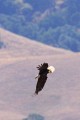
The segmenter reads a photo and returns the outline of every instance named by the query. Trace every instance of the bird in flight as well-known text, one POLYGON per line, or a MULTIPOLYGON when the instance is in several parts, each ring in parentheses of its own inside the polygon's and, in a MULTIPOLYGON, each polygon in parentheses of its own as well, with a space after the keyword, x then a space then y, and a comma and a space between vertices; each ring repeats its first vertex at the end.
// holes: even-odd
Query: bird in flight
POLYGON ((48 66, 48 63, 44 63, 40 65, 39 64, 37 68, 39 71, 38 76, 34 78, 37 79, 38 77, 38 80, 36 86, 35 94, 38 95, 38 91, 39 93, 43 88, 45 84, 48 77, 47 76, 48 73, 53 73, 55 70, 56 69, 52 66, 48 66))

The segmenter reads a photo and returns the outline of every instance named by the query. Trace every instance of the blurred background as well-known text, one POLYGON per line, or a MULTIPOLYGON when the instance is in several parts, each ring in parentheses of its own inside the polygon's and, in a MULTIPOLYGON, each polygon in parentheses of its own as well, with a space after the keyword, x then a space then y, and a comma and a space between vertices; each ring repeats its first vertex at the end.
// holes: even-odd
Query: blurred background
POLYGON ((38 41, 55 47, 62 48, 73 51, 74 52, 80 52, 80 1, 78 0, 0 0, 0 27, 8 30, 14 33, 30 38, 30 39, 38 41))

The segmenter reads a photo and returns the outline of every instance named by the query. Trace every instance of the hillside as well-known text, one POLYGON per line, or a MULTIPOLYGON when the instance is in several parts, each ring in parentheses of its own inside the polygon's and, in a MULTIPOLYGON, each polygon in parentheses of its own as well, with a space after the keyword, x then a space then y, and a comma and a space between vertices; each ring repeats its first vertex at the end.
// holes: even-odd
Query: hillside
POLYGON ((0 29, 0 44, 1 42, 0 47, 1 45, 0 49, 0 53, 2 56, 3 57, 11 57, 9 56, 13 57, 26 56, 24 57, 35 56, 41 56, 48 55, 52 55, 52 56, 56 54, 62 54, 62 53, 66 54, 68 51, 61 49, 54 48, 43 44, 35 41, 33 40, 31 40, 27 38, 20 36, 19 36, 8 31, 4 29, 0 29))
POLYGON ((19 36, 12 33, 3 29, 0 29, 0 40, 1 44, 0 53, 0 120, 52 120, 80 120, 80 78, 80 53, 75 53, 75 54, 69 51, 66 51, 62 49, 58 49, 51 47, 45 45, 31 40, 30 39, 19 36), (37 80, 35 80, 35 77, 38 73, 36 66, 44 62, 48 62, 50 64, 48 65, 53 65, 56 69, 54 73, 48 75, 48 79, 44 88, 39 94, 38 96, 34 96, 34 93, 36 85, 37 80))
MULTIPOLYGON (((48 58, 47 56, 34 57, 29 58, 27 57, 24 59, 20 59, 20 57, 16 60, 14 61, 10 58, 11 61, 6 62, 6 65, 4 60, 2 65, 1 61, 0 63, 0 119, 3 120, 51 120, 79 120, 80 118, 80 78, 80 66, 80 54, 66 54, 66 56, 63 52, 63 54, 58 54, 54 56, 53 57, 48 55, 48 58), (36 76, 38 72, 35 67, 39 64, 43 63, 44 61, 49 63, 49 65, 53 65, 56 69, 56 71, 52 74, 48 74, 48 79, 44 88, 39 94, 38 96, 33 96, 35 89, 36 83, 35 76, 36 76)), ((7 57, 5 60, 7 61, 7 57)))

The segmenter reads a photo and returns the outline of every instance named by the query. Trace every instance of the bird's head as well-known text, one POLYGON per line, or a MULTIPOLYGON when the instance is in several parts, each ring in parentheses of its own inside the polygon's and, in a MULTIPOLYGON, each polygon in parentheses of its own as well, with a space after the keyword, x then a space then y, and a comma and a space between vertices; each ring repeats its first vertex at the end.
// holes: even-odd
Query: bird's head
POLYGON ((49 73, 53 73, 55 70, 56 69, 52 66, 50 66, 46 69, 48 69, 49 73))

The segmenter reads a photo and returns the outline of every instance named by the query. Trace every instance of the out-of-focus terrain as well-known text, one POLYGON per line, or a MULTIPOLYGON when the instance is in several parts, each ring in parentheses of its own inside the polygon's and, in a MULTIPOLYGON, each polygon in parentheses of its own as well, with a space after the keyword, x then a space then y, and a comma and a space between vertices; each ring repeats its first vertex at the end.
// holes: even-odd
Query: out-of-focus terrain
POLYGON ((45 45, 34 41, 30 41, 29 39, 19 36, 16 35, 2 29, 0 29, 0 41, 2 44, 0 50, 0 120, 80 120, 80 66, 80 53, 73 53, 69 51, 66 51, 62 49, 58 49, 51 47, 45 45), (49 64, 54 66, 56 70, 53 74, 48 74, 48 79, 44 88, 39 94, 38 96, 34 96, 34 93, 37 80, 35 80, 35 76, 39 73, 38 72, 36 68, 37 65, 42 63, 44 62, 48 62, 49 64))

